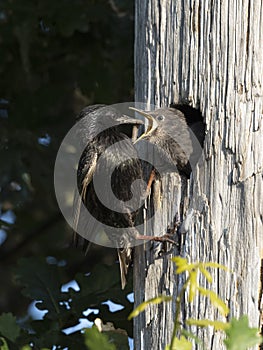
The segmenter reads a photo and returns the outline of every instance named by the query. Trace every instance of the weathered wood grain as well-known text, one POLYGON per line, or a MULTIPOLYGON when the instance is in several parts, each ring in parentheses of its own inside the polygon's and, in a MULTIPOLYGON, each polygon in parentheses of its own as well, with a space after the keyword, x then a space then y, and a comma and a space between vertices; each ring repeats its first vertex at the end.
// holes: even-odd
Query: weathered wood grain
MULTIPOLYGON (((186 219, 182 243, 173 253, 185 256, 192 261, 214 261, 227 266, 233 273, 214 271, 212 288, 227 302, 231 310, 231 317, 248 314, 251 326, 259 326, 262 309, 262 280, 260 275, 263 253, 263 87, 263 6, 262 0, 224 0, 220 1, 196 0, 182 1, 164 0, 136 0, 135 19, 135 92, 137 101, 166 107, 169 103, 187 100, 194 107, 199 106, 204 117, 206 128, 203 162, 194 172, 188 184, 182 184, 177 174, 167 175, 162 184, 163 194, 160 216, 156 217, 152 230, 156 234, 162 234, 161 228, 170 225, 176 213, 186 219)), ((182 281, 176 279, 169 255, 156 259, 158 252, 148 246, 136 248, 134 272, 136 304, 161 294, 176 295, 182 281)), ((163 349, 170 341, 175 307, 173 302, 150 307, 135 319, 135 349, 163 349)), ((219 319, 218 313, 207 300, 200 298, 192 307, 185 303, 183 317, 219 319)), ((224 349, 221 334, 209 330, 196 332, 202 339, 207 349, 224 349)))

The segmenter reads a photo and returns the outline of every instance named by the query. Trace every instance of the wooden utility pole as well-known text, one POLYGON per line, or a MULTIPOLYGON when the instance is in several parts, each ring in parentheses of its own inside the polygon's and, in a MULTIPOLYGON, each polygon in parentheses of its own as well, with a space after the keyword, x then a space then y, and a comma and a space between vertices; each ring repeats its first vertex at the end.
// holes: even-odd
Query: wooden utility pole
MULTIPOLYGON (((134 267, 135 305, 161 294, 174 295, 173 302, 150 306, 135 319, 135 350, 162 349, 170 343, 175 309, 175 298, 183 282, 174 275, 175 267, 170 258, 178 253, 191 261, 216 262, 227 266, 233 273, 214 271, 212 288, 230 307, 230 317, 238 317, 244 314, 248 315, 251 326, 262 327, 262 283, 263 233, 263 66, 263 11, 262 0, 225 0, 219 1, 197 0, 136 0, 135 17, 135 91, 136 101, 167 107, 172 102, 188 101, 191 106, 200 108, 206 127, 206 133, 203 158, 187 182, 176 174, 168 174, 161 183, 155 183, 151 201, 148 205, 148 213, 155 204, 155 199, 162 190, 161 214, 156 216, 153 227, 145 229, 148 234, 150 229, 156 234, 162 234, 160 227, 172 226, 176 214, 183 222, 179 247, 174 248, 173 254, 160 255, 157 247, 136 247, 134 267)), ((207 318, 214 320, 220 319, 217 310, 205 299, 201 297, 190 307, 185 300, 183 319, 188 317, 200 319, 207 318)), ((220 332, 214 333, 213 328, 195 331, 207 349, 225 349, 220 332)))

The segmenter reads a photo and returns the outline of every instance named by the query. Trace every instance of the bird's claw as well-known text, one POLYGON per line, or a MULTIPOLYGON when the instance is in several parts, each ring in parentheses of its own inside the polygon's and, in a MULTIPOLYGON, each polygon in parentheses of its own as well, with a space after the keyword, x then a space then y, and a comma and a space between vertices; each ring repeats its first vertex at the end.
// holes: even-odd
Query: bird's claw
POLYGON ((166 234, 162 236, 156 236, 142 235, 138 234, 136 237, 137 240, 143 240, 150 241, 163 242, 161 243, 167 242, 172 244, 175 245, 178 243, 173 239, 171 239, 175 236, 171 234, 166 234))
POLYGON ((171 239, 175 236, 172 234, 166 234, 162 236, 153 236, 152 239, 153 241, 162 242, 166 242, 170 243, 174 245, 178 244, 177 243, 174 239, 171 239))

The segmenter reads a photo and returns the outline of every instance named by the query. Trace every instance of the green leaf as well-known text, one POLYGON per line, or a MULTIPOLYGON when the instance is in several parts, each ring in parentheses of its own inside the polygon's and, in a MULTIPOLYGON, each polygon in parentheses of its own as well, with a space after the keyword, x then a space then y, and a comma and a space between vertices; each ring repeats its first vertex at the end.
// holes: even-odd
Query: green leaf
POLYGON ((183 336, 180 337, 182 338, 174 338, 170 347, 167 348, 170 350, 192 350, 192 343, 189 341, 183 336))
POLYGON ((231 319, 230 326, 226 331, 227 338, 224 341, 228 350, 245 350, 250 347, 254 346, 261 343, 263 338, 259 336, 257 328, 250 328, 248 322, 248 317, 244 314, 239 320, 235 318, 231 319))
POLYGON ((212 277, 208 270, 201 265, 199 267, 200 271, 205 277, 210 284, 212 281, 212 277))
POLYGON ((130 349, 128 340, 128 336, 126 332, 121 332, 117 330, 113 330, 115 331, 111 331, 103 332, 103 334, 107 335, 107 336, 115 345, 117 350, 128 350, 130 349))
POLYGON ((158 296, 158 297, 150 299, 150 300, 144 302, 139 305, 132 311, 128 317, 128 321, 129 320, 137 316, 143 311, 144 311, 146 307, 150 304, 158 304, 162 302, 172 301, 172 297, 170 296, 158 296))
POLYGON ((213 262, 210 262, 206 263, 202 263, 203 266, 206 267, 218 268, 222 269, 226 271, 229 271, 229 269, 225 266, 218 263, 213 262))
POLYGON ((1 337, 0 338, 0 350, 9 350, 9 348, 5 339, 1 337), (1 346, 1 341, 3 343, 1 346))
POLYGON ((192 325, 200 327, 206 327, 211 326, 215 328, 215 330, 225 330, 229 328, 230 326, 230 324, 225 322, 218 321, 214 321, 207 319, 198 320, 194 319, 188 319, 187 318, 186 323, 191 326, 192 325))
POLYGON ((61 303, 64 296, 60 289, 61 282, 60 269, 58 266, 48 264, 44 259, 32 257, 33 258, 24 258, 19 261, 18 266, 15 270, 15 281, 25 287, 22 291, 23 294, 31 299, 40 301, 41 302, 36 304, 37 308, 48 311, 47 317, 54 319, 61 318, 61 314, 67 309, 61 303))
POLYGON ((220 299, 216 293, 207 289, 201 288, 203 287, 198 287, 199 292, 203 295, 209 297, 211 302, 214 306, 218 308, 219 312, 224 316, 228 314, 229 314, 229 310, 228 306, 224 303, 222 299, 220 299))
POLYGON ((173 257, 172 260, 173 261, 175 262, 178 267, 185 266, 189 265, 188 264, 188 262, 186 258, 183 258, 179 256, 175 256, 177 257, 173 257))
POLYGON ((10 313, 3 313, 0 317, 0 334, 4 337, 14 342, 19 335, 20 333, 20 329, 16 322, 16 318, 10 313))
POLYGON ((129 350, 128 334, 127 334, 126 330, 119 328, 115 328, 113 323, 111 322, 107 322, 104 324, 102 320, 100 318, 96 318, 98 319, 95 319, 94 323, 99 331, 106 335, 110 341, 110 343, 114 343, 116 347, 116 350, 129 350))
POLYGON ((176 274, 179 274, 183 272, 191 270, 193 267, 194 269, 194 264, 189 264, 187 260, 187 259, 177 256, 177 257, 172 258, 172 262, 173 260, 176 264, 177 265, 176 274))
POLYGON ((96 326, 93 327, 85 330, 85 344, 89 350, 99 350, 97 349, 104 350, 116 350, 116 348, 114 344, 110 343, 108 337, 104 334, 100 333, 96 326))
POLYGON ((194 270, 190 272, 189 281, 190 286, 189 287, 189 300, 190 304, 192 302, 197 291, 198 286, 197 285, 197 272, 198 271, 194 270))

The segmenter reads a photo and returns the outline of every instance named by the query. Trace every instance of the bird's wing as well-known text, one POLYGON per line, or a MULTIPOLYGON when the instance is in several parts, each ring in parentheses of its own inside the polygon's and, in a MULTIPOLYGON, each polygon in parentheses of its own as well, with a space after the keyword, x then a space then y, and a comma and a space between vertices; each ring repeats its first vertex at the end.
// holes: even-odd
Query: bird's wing
POLYGON ((84 167, 86 167, 89 169, 82 180, 81 187, 81 193, 79 194, 78 190, 76 190, 74 198, 73 211, 74 209, 73 218, 73 231, 74 229, 73 240, 74 244, 77 245, 79 237, 77 233, 80 215, 80 210, 82 201, 86 201, 87 188, 90 183, 91 182, 96 169, 96 167, 98 156, 96 152, 93 157, 90 164, 86 163, 84 167))
MULTIPOLYGON (((86 194, 88 186, 92 180, 94 174, 96 169, 98 157, 98 156, 96 152, 93 157, 90 165, 89 165, 87 173, 86 173, 81 185, 82 185, 81 198, 82 199, 85 201, 86 201, 86 194)), ((84 166, 87 167, 87 164, 84 166)))

